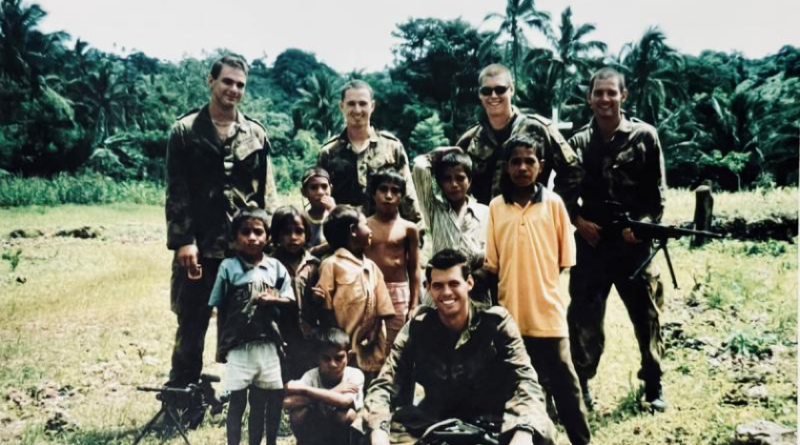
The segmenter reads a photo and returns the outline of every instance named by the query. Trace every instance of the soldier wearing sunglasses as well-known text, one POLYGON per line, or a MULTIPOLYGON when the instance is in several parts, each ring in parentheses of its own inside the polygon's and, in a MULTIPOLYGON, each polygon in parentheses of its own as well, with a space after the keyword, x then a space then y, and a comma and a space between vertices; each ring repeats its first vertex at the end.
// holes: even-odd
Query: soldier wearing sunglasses
POLYGON ((503 167, 501 159, 504 143, 514 137, 523 136, 544 142, 545 150, 542 165, 541 182, 547 184, 551 171, 556 170, 555 191, 562 197, 572 218, 577 210, 578 187, 582 176, 582 171, 575 153, 554 125, 547 119, 537 115, 525 115, 511 103, 514 93, 513 78, 508 68, 500 64, 493 64, 484 68, 479 75, 479 96, 484 112, 479 122, 467 130, 456 143, 473 159, 473 180, 471 190, 478 202, 488 205, 492 198, 500 194, 499 181, 503 167))

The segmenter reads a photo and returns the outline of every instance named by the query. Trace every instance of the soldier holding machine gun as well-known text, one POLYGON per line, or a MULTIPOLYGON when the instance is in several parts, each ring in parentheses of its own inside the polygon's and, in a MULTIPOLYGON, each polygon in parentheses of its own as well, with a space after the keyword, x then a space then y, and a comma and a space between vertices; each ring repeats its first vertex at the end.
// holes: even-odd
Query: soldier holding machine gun
POLYGON ((637 376, 644 381, 646 399, 654 410, 663 411, 667 406, 662 394, 661 375, 661 358, 663 346, 659 316, 663 302, 663 286, 656 268, 651 263, 637 273, 638 268, 651 256, 651 243, 639 239, 632 228, 615 224, 619 209, 609 205, 609 201, 619 202, 632 220, 655 223, 660 222, 664 208, 665 172, 663 155, 657 133, 654 127, 636 119, 626 117, 620 109, 627 97, 624 75, 610 68, 602 68, 591 76, 588 102, 593 111, 593 120, 569 139, 569 145, 575 148, 585 171, 581 187, 581 207, 574 221, 576 228, 577 265, 571 269, 570 288, 571 302, 568 312, 568 320, 573 361, 581 384, 587 408, 592 410, 593 402, 587 381, 595 376, 604 345, 603 321, 607 298, 614 284, 630 316, 641 353, 641 368, 637 376))

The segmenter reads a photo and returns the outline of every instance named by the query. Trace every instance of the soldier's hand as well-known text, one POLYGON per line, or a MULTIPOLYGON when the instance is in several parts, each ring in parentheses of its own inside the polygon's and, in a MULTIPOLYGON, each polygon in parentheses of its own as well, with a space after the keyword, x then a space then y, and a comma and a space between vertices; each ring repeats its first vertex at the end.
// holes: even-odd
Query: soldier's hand
POLYGON ((576 228, 579 234, 583 237, 585 241, 593 247, 596 247, 600 240, 600 232, 602 227, 591 221, 586 220, 579 216, 578 215, 575 222, 576 228))
POLYGON ((183 246, 178 249, 176 255, 178 263, 187 270, 192 271, 196 270, 198 265, 198 250, 197 246, 193 244, 183 246))
POLYGON ((642 240, 637 239, 634 234, 633 230, 630 228, 625 228, 622 232, 622 236, 625 241, 632 244, 637 244, 642 242, 642 240))
POLYGON ((371 445, 390 445, 389 433, 380 429, 372 430, 370 437, 370 441, 371 445))

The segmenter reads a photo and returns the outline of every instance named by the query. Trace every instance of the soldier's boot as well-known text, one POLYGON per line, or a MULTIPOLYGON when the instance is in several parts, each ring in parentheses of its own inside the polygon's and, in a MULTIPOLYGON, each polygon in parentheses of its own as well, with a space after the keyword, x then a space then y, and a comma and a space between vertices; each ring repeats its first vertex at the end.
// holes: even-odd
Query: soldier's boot
POLYGON ((668 407, 668 404, 664 398, 662 386, 660 380, 652 382, 645 383, 645 399, 649 404, 652 410, 659 412, 665 412, 668 407))
POLYGON ((594 411, 595 403, 589 387, 588 380, 584 379, 579 379, 582 395, 583 400, 586 408, 588 412, 594 411))

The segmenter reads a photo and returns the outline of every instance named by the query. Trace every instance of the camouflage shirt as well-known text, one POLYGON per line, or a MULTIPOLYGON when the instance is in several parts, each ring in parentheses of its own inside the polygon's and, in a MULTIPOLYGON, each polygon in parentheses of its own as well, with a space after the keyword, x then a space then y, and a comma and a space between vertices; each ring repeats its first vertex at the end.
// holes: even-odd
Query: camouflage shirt
POLYGON ((632 219, 653 222, 660 222, 664 210, 665 174, 665 164, 656 128, 637 119, 631 119, 624 117, 609 143, 605 141, 594 121, 583 127, 568 141, 576 150, 585 171, 580 194, 582 202, 580 214, 588 220, 602 223, 612 218, 606 201, 615 201, 621 203, 632 219))
POLYGON ((365 410, 361 415, 368 431, 386 427, 391 417, 392 400, 408 386, 417 383, 424 388, 425 398, 418 407, 430 416, 431 422, 455 417, 467 422, 481 418, 499 422, 503 434, 519 429, 525 429, 553 443, 555 429, 545 410, 543 393, 531 364, 518 329, 508 311, 498 306, 484 308, 470 303, 470 313, 466 329, 459 335, 453 334, 441 321, 433 307, 422 306, 416 315, 400 331, 384 366, 369 388, 365 401, 365 410))
POLYGON ((221 142, 206 106, 182 116, 173 126, 169 136, 166 159, 166 197, 167 245, 169 249, 176 250, 185 245, 196 244, 202 257, 223 258, 228 247, 230 222, 238 210, 250 207, 266 208, 269 214, 277 199, 270 156, 270 146, 264 126, 238 112, 232 131, 233 135, 221 142))
POLYGON ((406 180, 406 192, 400 206, 400 215, 411 222, 419 222, 421 217, 416 200, 417 200, 407 155, 401 142, 392 134, 384 131, 377 131, 370 126, 368 147, 360 153, 355 152, 348 138, 346 128, 341 134, 325 143, 320 151, 317 164, 330 174, 332 187, 332 195, 337 204, 347 204, 361 207, 368 216, 373 213, 372 197, 368 195, 368 182, 372 174, 385 167, 394 167, 406 180))
MULTIPOLYGON (((539 181, 546 184, 551 172, 556 170, 555 190, 562 198, 571 217, 575 216, 577 209, 578 188, 582 173, 576 154, 557 129, 549 120, 538 115, 526 115, 522 113, 514 106, 509 139, 519 136, 525 136, 544 144, 544 167, 539 176, 539 181)), ((473 178, 471 192, 481 204, 488 205, 492 198, 500 194, 500 177, 504 167, 502 160, 504 142, 499 142, 484 113, 479 123, 469 128, 459 139, 456 144, 464 150, 473 160, 473 178)))

